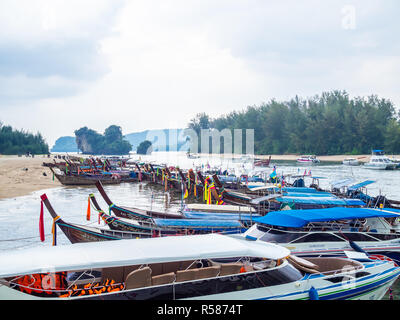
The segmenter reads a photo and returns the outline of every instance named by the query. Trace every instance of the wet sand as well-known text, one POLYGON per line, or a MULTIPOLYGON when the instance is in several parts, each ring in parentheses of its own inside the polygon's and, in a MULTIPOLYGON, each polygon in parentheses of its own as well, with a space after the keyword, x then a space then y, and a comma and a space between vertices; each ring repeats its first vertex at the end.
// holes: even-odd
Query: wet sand
POLYGON ((12 198, 29 194, 34 191, 62 186, 58 179, 52 180, 52 173, 49 168, 41 166, 43 162, 48 162, 53 160, 42 156, 35 156, 35 158, 28 157, 8 156, 0 155, 0 199, 12 198), (43 175, 44 172, 46 176, 43 175))

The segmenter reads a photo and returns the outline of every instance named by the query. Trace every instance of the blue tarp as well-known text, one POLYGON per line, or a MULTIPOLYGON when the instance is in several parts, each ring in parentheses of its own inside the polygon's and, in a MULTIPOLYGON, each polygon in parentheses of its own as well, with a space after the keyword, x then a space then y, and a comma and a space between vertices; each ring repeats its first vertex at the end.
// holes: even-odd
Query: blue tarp
POLYGON ((356 190, 360 188, 370 184, 374 183, 376 182, 371 180, 368 180, 364 181, 360 183, 353 185, 348 188, 348 190, 356 190))
POLYGON ((305 226, 309 223, 314 222, 319 222, 341 220, 347 220, 377 217, 400 217, 400 210, 393 209, 385 210, 365 208, 357 208, 335 207, 333 208, 320 209, 298 210, 272 211, 262 217, 256 218, 253 220, 258 223, 276 226, 298 228, 305 226))
POLYGON ((154 219, 156 225, 160 227, 178 227, 183 228, 181 227, 196 228, 239 228, 243 227, 239 221, 229 220, 215 220, 193 219, 165 219, 159 218, 161 219, 154 219))
MULTIPOLYGON (((284 187, 283 186, 282 191, 287 192, 291 192, 308 193, 316 193, 321 192, 314 188, 304 187, 284 187)), ((279 188, 275 188, 276 191, 280 190, 279 188)))
POLYGON ((238 178, 235 176, 220 176, 219 174, 218 178, 220 181, 224 183, 225 182, 233 182, 233 183, 238 181, 238 178))
POLYGON ((263 182, 265 181, 261 178, 256 176, 250 177, 247 178, 247 181, 245 177, 227 176, 219 175, 218 177, 220 181, 224 183, 228 182, 235 183, 239 181, 239 180, 242 182, 263 182))
POLYGON ((296 203, 309 204, 328 205, 349 206, 349 205, 356 206, 364 206, 365 204, 364 202, 358 199, 345 199, 337 198, 333 196, 329 197, 311 197, 313 196, 305 197, 301 197, 281 196, 283 197, 276 198, 276 201, 284 203, 296 203))
POLYGON ((236 212, 229 213, 223 212, 225 213, 206 212, 188 211, 184 211, 183 213, 185 217, 192 219, 196 219, 217 220, 231 220, 250 221, 257 217, 259 217, 262 215, 255 213, 251 214, 245 213, 239 214, 236 212))
POLYGON ((284 192, 284 196, 297 197, 333 197, 333 195, 331 193, 327 192, 319 192, 309 193, 291 192, 284 192))

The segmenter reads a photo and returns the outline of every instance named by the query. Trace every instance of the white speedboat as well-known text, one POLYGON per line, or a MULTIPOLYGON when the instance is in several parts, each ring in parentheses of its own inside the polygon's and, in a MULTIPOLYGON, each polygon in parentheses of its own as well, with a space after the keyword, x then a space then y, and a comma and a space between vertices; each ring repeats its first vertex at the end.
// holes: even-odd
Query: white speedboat
POLYGON ((397 164, 390 160, 385 154, 383 150, 373 150, 369 162, 365 163, 364 166, 365 168, 377 170, 391 170, 396 169, 397 165, 397 164))
POLYGON ((304 155, 297 159, 297 162, 300 163, 306 163, 310 164, 314 163, 318 163, 321 161, 314 155, 304 155))
POLYGON ((355 158, 345 158, 342 163, 344 164, 342 165, 353 166, 357 166, 359 165, 359 161, 355 158))
POLYGON ((187 158, 190 159, 199 159, 200 157, 201 156, 195 153, 190 153, 188 150, 187 154, 187 158))
POLYGON ((0 253, 0 299, 71 299, 135 299, 139 300, 148 299, 164 300, 181 299, 223 300, 278 299, 286 300, 381 299, 400 274, 400 268, 394 265, 393 261, 376 261, 368 259, 364 262, 346 258, 312 258, 308 259, 291 256, 290 251, 284 247, 261 241, 252 241, 216 234, 190 236, 125 240, 101 242, 81 243, 70 245, 31 248, 0 253))
POLYGON ((240 235, 251 240, 261 240, 280 245, 290 249, 292 254, 299 256, 343 256, 345 251, 356 249, 370 255, 385 256, 400 264, 400 226, 399 222, 400 210, 396 209, 348 208, 337 207, 333 208, 301 210, 278 211, 270 212, 265 216, 253 219, 256 223, 244 233, 240 235), (355 242, 357 247, 353 246, 355 242))

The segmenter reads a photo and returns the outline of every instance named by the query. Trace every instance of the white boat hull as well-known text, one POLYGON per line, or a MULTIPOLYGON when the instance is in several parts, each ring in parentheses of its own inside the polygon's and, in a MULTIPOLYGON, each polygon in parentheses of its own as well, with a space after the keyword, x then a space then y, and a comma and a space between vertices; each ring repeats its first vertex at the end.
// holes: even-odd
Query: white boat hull
MULTIPOLYGON (((343 272, 339 271, 333 275, 309 274, 297 281, 279 285, 271 286, 264 286, 259 288, 243 290, 237 290, 225 293, 206 295, 185 299, 186 300, 318 300, 378 300, 382 299, 387 291, 393 284, 400 275, 400 269, 394 266, 394 262, 382 261, 377 261, 366 264, 364 268, 348 272, 343 272), (353 277, 354 272, 364 272, 364 276, 353 277), (316 290, 317 296, 310 293, 312 288, 316 290), (329 281, 334 278, 342 280, 339 281, 329 281)), ((41 300, 72 300, 79 299, 79 297, 65 298, 53 298, 37 297, 15 290, 4 285, 0 285, 0 300, 26 300, 24 299, 41 300)))
POLYGON ((350 160, 348 161, 344 160, 343 163, 343 165, 350 166, 358 166, 359 164, 360 163, 356 160, 350 160))
POLYGON ((386 164, 385 163, 379 164, 372 164, 366 163, 365 165, 364 163, 364 168, 375 170, 392 170, 396 168, 396 165, 386 164))
MULTIPOLYGON (((200 297, 200 300, 296 300, 313 300, 310 290, 313 286, 318 294, 318 300, 381 300, 389 289, 399 276, 400 272, 398 268, 394 267, 393 263, 377 262, 364 270, 370 271, 372 275, 358 278, 350 278, 345 276, 346 280, 336 284, 319 275, 310 275, 294 283, 283 284, 283 285, 231 292, 222 294, 209 295, 200 297)), ((330 278, 343 276, 345 274, 340 273, 330 276, 330 278)))

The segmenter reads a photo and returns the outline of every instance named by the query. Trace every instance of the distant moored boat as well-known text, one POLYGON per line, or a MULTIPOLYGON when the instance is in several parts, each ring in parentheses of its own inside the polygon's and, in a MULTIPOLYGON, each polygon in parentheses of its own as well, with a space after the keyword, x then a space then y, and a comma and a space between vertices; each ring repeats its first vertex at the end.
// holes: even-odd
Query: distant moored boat
POLYGON ((304 155, 297 159, 297 162, 300 163, 318 163, 321 161, 314 155, 304 155))
POLYGON ((385 154, 383 150, 372 150, 372 155, 368 163, 364 164, 364 167, 369 169, 382 170, 392 170, 396 168, 397 164, 390 160, 385 154))
POLYGON ((345 158, 342 163, 343 163, 343 165, 353 166, 357 166, 359 165, 359 161, 355 158, 345 158))

